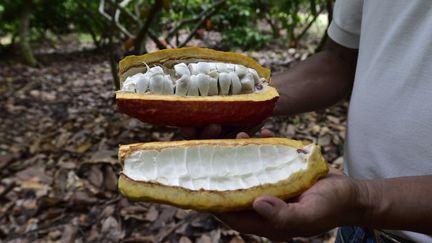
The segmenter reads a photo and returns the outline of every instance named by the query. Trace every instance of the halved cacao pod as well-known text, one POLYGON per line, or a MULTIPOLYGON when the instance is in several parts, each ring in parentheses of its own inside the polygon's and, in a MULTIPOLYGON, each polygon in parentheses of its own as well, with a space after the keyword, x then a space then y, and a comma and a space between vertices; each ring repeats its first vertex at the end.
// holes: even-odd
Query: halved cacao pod
MULTIPOLYGON (((214 123, 228 126, 249 125, 258 124, 271 115, 275 104, 278 98, 278 93, 275 88, 267 85, 259 92, 224 95, 202 96, 183 96, 172 94, 158 94, 150 92, 142 93, 137 93, 121 91, 116 91, 116 100, 119 111, 125 113, 142 121, 158 125, 183 126, 202 126, 214 123)), ((140 56, 128 56, 119 62, 119 75, 122 84, 127 78, 136 74, 146 72, 148 67, 157 65, 171 68, 177 63, 210 62, 220 62, 240 65, 255 70, 261 79, 265 79, 270 84, 270 70, 261 66, 251 58, 240 54, 218 51, 209 49, 192 47, 193 48, 183 48, 162 50, 140 56)))
POLYGON ((126 145, 120 146, 119 159, 123 167, 119 182, 119 189, 122 194, 130 199, 163 203, 174 205, 178 207, 203 211, 220 212, 238 210, 251 207, 254 199, 261 195, 269 195, 287 199, 298 195, 310 187, 321 177, 327 175, 328 167, 320 152, 320 147, 314 144, 304 145, 302 142, 283 138, 251 138, 244 139, 192 140, 188 141, 156 142, 126 145))

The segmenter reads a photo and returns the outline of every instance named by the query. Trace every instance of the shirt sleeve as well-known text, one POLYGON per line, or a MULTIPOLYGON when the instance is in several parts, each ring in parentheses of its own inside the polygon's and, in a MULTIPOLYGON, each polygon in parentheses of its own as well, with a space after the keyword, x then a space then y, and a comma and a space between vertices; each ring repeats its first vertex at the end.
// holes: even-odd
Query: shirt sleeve
POLYGON ((359 47, 361 27, 362 15, 363 4, 363 0, 337 0, 334 7, 333 14, 333 19, 329 27, 328 32, 329 37, 334 41, 346 47, 351 48, 358 49, 359 47))

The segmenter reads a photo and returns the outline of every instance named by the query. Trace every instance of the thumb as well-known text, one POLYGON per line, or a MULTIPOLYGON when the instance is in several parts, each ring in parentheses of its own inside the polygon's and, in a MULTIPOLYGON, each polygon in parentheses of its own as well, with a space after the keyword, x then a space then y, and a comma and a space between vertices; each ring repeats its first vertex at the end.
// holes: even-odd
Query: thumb
POLYGON ((284 201, 278 198, 270 196, 263 196, 256 199, 255 200, 253 204, 253 207, 256 212, 263 217, 271 221, 277 220, 277 219, 280 215, 281 212, 287 205, 284 201))

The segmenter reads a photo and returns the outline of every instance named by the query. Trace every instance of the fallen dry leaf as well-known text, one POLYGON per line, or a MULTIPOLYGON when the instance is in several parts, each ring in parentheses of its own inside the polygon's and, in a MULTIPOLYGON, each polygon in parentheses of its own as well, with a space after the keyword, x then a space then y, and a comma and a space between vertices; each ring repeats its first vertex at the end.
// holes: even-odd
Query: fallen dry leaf
POLYGON ((78 227, 77 223, 79 220, 78 218, 74 218, 70 224, 68 224, 64 227, 62 236, 60 240, 60 242, 69 243, 74 243, 76 238, 77 230, 78 232, 78 227))
POLYGON ((104 180, 104 176, 98 165, 92 165, 94 166, 89 166, 88 177, 88 179, 90 182, 91 183, 98 188, 101 188, 102 185, 104 180))
POLYGON ((179 242, 180 243, 192 243, 192 242, 189 238, 185 236, 181 236, 179 242))
POLYGON ((208 236, 204 234, 205 235, 201 235, 196 241, 196 243, 213 243, 211 238, 208 236))
POLYGON ((121 227, 121 226, 115 218, 111 216, 109 216, 109 217, 104 220, 103 220, 102 224, 101 233, 105 234, 104 235, 104 239, 111 242, 116 242, 120 240, 120 239, 124 237, 124 232, 122 232, 121 227))
POLYGON ((154 207, 156 206, 151 206, 147 212, 146 215, 146 220, 152 222, 156 220, 159 216, 159 211, 154 207))
POLYGON ((116 191, 117 189, 118 178, 111 165, 107 165, 105 166, 104 167, 104 184, 106 189, 110 191, 116 191))

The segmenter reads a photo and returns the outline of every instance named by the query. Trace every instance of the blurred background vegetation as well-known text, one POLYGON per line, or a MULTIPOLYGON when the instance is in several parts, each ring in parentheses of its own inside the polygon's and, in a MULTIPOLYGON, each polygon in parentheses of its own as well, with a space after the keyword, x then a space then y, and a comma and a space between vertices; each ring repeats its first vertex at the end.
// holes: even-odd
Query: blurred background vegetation
POLYGON ((199 45, 224 50, 258 50, 276 45, 292 48, 302 47, 309 48, 312 52, 321 48, 325 40, 325 32, 331 19, 331 11, 334 0, 191 0, 100 0, 96 1, 76 0, 1 0, 0 5, 0 55, 20 56, 23 62, 34 67, 39 63, 34 55, 35 46, 54 46, 66 38, 72 38, 81 43, 87 43, 90 48, 106 50, 106 57, 110 62, 114 79, 118 60, 128 54, 142 54, 155 49, 173 48, 194 45, 199 45), (196 40, 202 40, 197 44, 196 40))

